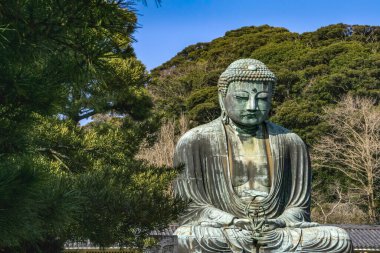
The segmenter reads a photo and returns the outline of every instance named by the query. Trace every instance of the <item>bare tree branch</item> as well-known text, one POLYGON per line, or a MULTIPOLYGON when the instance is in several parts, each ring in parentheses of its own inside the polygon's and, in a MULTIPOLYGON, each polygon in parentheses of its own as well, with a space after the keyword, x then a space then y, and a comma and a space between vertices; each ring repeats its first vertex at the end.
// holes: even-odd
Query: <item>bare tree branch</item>
MULTIPOLYGON (((334 108, 326 109, 324 119, 332 128, 332 132, 321 138, 319 142, 314 146, 312 156, 316 169, 328 168, 340 171, 352 182, 350 187, 360 194, 362 198, 367 198, 368 214, 371 222, 375 222, 378 219, 375 208, 376 188, 375 182, 380 179, 380 109, 374 105, 374 101, 370 99, 347 96, 334 108)), ((323 209, 322 205, 316 202, 326 220, 329 215, 336 209, 341 201, 342 194, 339 190, 337 194, 340 200, 332 208, 327 214, 323 209)))

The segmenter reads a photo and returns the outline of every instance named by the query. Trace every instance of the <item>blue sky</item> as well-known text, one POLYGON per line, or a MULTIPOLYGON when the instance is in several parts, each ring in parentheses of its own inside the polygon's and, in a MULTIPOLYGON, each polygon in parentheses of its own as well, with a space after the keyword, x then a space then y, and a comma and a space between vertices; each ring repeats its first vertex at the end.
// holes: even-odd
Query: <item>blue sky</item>
POLYGON ((174 56, 186 46, 200 42, 207 42, 224 35, 225 32, 245 26, 257 26, 265 24, 287 28, 293 32, 313 31, 322 26, 339 23, 370 25, 380 25, 380 0, 259 0, 180 0, 162 0, 161 7, 156 7, 154 0, 147 0, 149 6, 145 6, 141 3, 137 3, 135 7, 139 12, 138 21, 141 27, 133 36, 138 40, 134 45, 137 56, 146 66, 149 70, 162 64, 174 56))

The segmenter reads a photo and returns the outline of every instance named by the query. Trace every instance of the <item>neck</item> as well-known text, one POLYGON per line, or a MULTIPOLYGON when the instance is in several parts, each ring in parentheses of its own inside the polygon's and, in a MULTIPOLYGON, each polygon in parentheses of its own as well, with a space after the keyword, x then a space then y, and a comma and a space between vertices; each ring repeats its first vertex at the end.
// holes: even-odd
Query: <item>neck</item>
POLYGON ((230 119, 229 120, 229 125, 239 134, 249 135, 254 136, 258 135, 261 131, 261 126, 262 124, 255 125, 249 126, 242 125, 235 122, 230 119))

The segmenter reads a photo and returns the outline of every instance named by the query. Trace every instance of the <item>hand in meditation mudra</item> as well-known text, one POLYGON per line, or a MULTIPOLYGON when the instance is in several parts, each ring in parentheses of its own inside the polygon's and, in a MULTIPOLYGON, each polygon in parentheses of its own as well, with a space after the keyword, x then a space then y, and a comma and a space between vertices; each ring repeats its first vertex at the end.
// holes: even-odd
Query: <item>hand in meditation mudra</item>
POLYGON ((345 230, 331 226, 321 226, 310 221, 311 169, 307 150, 305 145, 299 136, 282 127, 267 121, 273 92, 276 82, 276 77, 262 62, 252 59, 244 59, 233 62, 221 75, 218 82, 220 104, 222 112, 221 117, 209 123, 192 129, 182 136, 177 145, 174 160, 175 165, 183 164, 185 168, 174 184, 175 193, 185 199, 190 200, 190 204, 180 220, 180 226, 175 233, 178 237, 179 253, 190 252, 340 252, 352 252, 351 240, 345 230))

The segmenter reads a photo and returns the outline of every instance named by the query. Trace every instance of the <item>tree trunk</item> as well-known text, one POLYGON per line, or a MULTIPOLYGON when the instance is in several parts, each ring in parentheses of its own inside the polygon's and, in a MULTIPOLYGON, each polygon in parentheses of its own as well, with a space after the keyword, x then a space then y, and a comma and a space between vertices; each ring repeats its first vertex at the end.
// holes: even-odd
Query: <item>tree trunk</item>
POLYGON ((370 223, 373 224, 376 222, 376 214, 374 196, 373 190, 371 187, 368 196, 368 212, 370 223))

